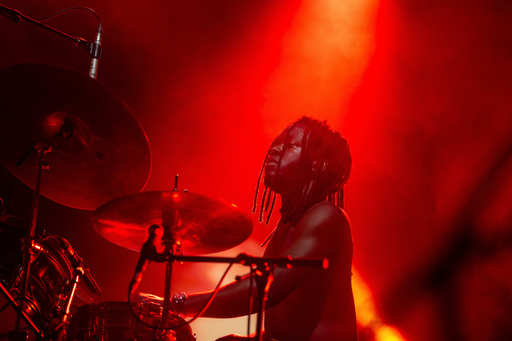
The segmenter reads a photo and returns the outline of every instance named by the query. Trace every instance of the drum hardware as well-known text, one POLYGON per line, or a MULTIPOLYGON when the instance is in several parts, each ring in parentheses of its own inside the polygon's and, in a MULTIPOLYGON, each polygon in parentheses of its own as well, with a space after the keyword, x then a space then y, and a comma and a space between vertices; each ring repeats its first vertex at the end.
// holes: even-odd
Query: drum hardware
POLYGON ((71 282, 70 292, 68 296, 66 307, 63 314, 61 316, 61 321, 54 331, 57 335, 54 341, 61 341, 66 340, 67 331, 69 323, 68 318, 69 320, 71 306, 80 280, 83 279, 85 284, 93 294, 97 295, 101 294, 101 290, 90 273, 90 271, 86 266, 84 262, 73 249, 67 240, 61 238, 60 243, 64 249, 66 255, 75 268, 73 272, 73 278, 71 282))
MULTIPOLYGON (((70 321, 70 326, 67 341, 92 341, 123 340, 154 341, 158 336, 153 329, 159 327, 163 311, 161 302, 155 302, 144 300, 142 301, 128 305, 126 301, 121 301, 93 303, 81 306, 76 308, 70 321)), ((174 314, 171 318, 171 325, 180 325, 172 337, 179 341, 196 341, 190 326, 180 317, 174 314)))
MULTIPOLYGON (((309 266, 327 268, 327 260, 280 258, 268 258, 252 257, 242 253, 236 257, 214 257, 198 256, 198 254, 218 252, 234 247, 248 238, 252 230, 252 222, 249 217, 242 213, 233 205, 222 200, 185 191, 177 190, 177 179, 175 189, 168 192, 143 192, 111 200, 98 208, 92 218, 93 225, 97 232, 109 241, 131 250, 140 250, 140 257, 133 277, 129 286, 129 298, 136 288, 149 261, 166 262, 165 287, 162 318, 159 330, 175 329, 169 322, 169 317, 175 315, 172 310, 170 294, 173 262, 237 263, 251 267, 251 271, 255 276, 259 294, 258 319, 257 323, 258 341, 262 339, 262 326, 264 305, 272 278, 273 270, 277 267, 309 266), (155 244, 157 237, 163 232, 160 238, 165 250, 159 254, 156 249, 155 244)), ((163 332, 159 337, 164 340, 173 340, 163 332)))
MULTIPOLYGON (((31 220, 29 236, 25 239, 23 247, 23 268, 24 270, 22 274, 20 293, 17 304, 21 311, 22 310, 25 302, 29 278, 30 276, 31 268, 34 258, 34 251, 37 245, 34 240, 39 205, 40 193, 40 187, 43 169, 49 167, 45 155, 51 150, 42 144, 36 145, 38 158, 37 159, 37 175, 35 188, 32 203, 31 220)), ((22 315, 18 314, 15 323, 15 334, 20 335, 22 315)), ((38 330, 36 335, 40 333, 38 330)))
MULTIPOLYGON (((7 301, 16 312, 17 316, 20 316, 27 325, 29 329, 33 331, 36 336, 41 339, 43 338, 42 332, 34 323, 24 310, 20 308, 16 302, 16 299, 12 297, 8 289, 3 285, 2 281, 0 281, 0 290, 7 301)), ((27 331, 18 330, 16 331, 8 333, 9 338, 15 340, 20 340, 27 339, 28 335, 27 331)))
POLYGON ((45 172, 44 183, 40 190, 41 195, 62 205, 85 210, 95 210, 105 202, 121 196, 141 191, 148 181, 151 168, 151 155, 147 138, 141 126, 125 104, 120 101, 101 83, 74 70, 43 64, 19 64, 0 70, 0 111, 2 118, 0 129, 0 145, 7 146, 0 155, 0 161, 8 171, 33 190, 37 183, 34 168, 37 158, 34 152, 35 141, 39 141, 49 154, 47 160, 53 167, 45 172))
POLYGON ((129 290, 130 296, 136 290, 142 279, 143 274, 151 258, 153 253, 156 253, 155 240, 157 236, 156 231, 162 227, 155 225, 151 225, 148 229, 148 240, 144 243, 140 252, 140 257, 138 262, 135 268, 135 272, 133 277, 129 285, 129 290))
MULTIPOLYGON (((19 294, 17 298, 17 302, 12 302, 19 307, 15 309, 17 312, 27 310, 29 314, 17 314, 14 329, 13 338, 17 339, 25 337, 26 332, 21 331, 21 320, 32 319, 30 315, 35 315, 40 308, 38 306, 37 298, 33 297, 29 299, 27 291, 29 281, 36 254, 49 252, 35 239, 35 227, 36 229, 40 197, 40 188, 43 170, 49 169, 49 164, 47 158, 47 154, 52 151, 51 143, 36 143, 35 146, 38 155, 37 164, 37 178, 33 196, 30 229, 29 236, 22 238, 23 264, 19 289, 19 294)), ((74 284, 71 289, 71 294, 67 296, 69 299, 68 304, 70 307, 78 282, 78 276, 74 284)), ((45 331, 41 329, 32 329, 36 334, 45 336, 45 331)), ((63 324, 65 324, 69 311, 67 308, 63 318, 63 324)), ((60 134, 56 134, 52 142, 57 140, 61 137, 60 134)), ((32 327, 36 325, 33 320, 27 323, 32 327)), ((49 312, 51 316, 57 312, 49 312)), ((39 314, 44 314, 40 310, 39 314)), ((20 160, 21 163, 25 160, 20 160)), ((57 248, 61 247, 58 244, 57 248)), ((50 258, 54 257, 51 254, 50 258)))
MULTIPOLYGON (((15 310, 25 314, 17 314, 14 334, 22 334, 21 323, 22 318, 36 335, 52 333, 44 324, 49 324, 48 317, 58 315, 52 302, 47 300, 42 293, 45 284, 54 291, 53 283, 46 283, 46 278, 36 278, 31 275, 35 257, 40 267, 55 267, 59 281, 64 276, 70 279, 73 269, 79 266, 84 270, 83 281, 94 295, 100 292, 89 271, 67 242, 61 245, 52 245, 50 254, 46 254, 39 249, 42 243, 34 238, 41 195, 66 206, 82 209, 95 209, 102 203, 118 196, 139 191, 146 185, 151 166, 150 153, 146 135, 124 104, 116 100, 100 83, 75 71, 42 64, 20 64, 0 71, 0 111, 2 118, 0 129, 0 144, 9 147, 0 154, 0 160, 7 170, 33 190, 29 233, 23 240, 23 255, 20 259, 21 276, 16 279, 15 310), (38 296, 27 299, 27 282, 35 282, 38 296), (64 250, 67 260, 61 255, 54 256, 64 250), (43 174, 45 182, 41 186, 43 174), (62 261, 66 263, 61 270, 62 261)), ((59 292, 66 297, 68 293, 59 292)))
POLYGON ((97 296, 101 294, 101 290, 91 274, 89 268, 85 264, 83 260, 74 250, 66 239, 60 238, 60 244, 69 260, 71 264, 71 266, 75 268, 75 272, 78 268, 81 273, 82 273, 80 277, 84 282, 87 287, 91 292, 93 294, 97 296))
POLYGON ((176 175, 174 191, 162 191, 142 192, 114 199, 97 208, 92 219, 93 226, 100 235, 117 245, 136 251, 140 251, 141 255, 136 267, 135 272, 129 287, 130 294, 135 290, 140 280, 146 265, 151 260, 163 259, 166 263, 165 286, 165 294, 163 305, 162 320, 160 324, 160 330, 168 329, 161 337, 169 339, 169 320, 171 310, 170 295, 173 259, 169 255, 177 256, 183 253, 195 254, 219 252, 234 247, 247 239, 252 231, 252 220, 247 215, 240 212, 236 206, 221 199, 178 190, 176 175), (161 234, 161 243, 164 249, 163 253, 157 254, 155 244, 157 232, 161 234))
MULTIPOLYGON (((4 238, 2 240, 0 268, 0 282, 4 296, 8 302, 14 309, 18 317, 20 317, 39 339, 54 339, 61 326, 68 326, 62 323, 62 314, 65 310, 66 304, 70 305, 73 298, 77 298, 76 291, 71 282, 78 280, 71 278, 79 275, 75 272, 80 270, 80 276, 88 287, 85 274, 90 273, 83 261, 77 262, 76 259, 81 259, 75 252, 74 257, 70 257, 70 252, 74 252, 67 241, 63 237, 43 234, 35 239, 19 236, 26 232, 24 228, 1 222, 0 229, 4 238), (25 240, 22 244, 26 245, 28 240, 32 240, 33 259, 31 265, 31 273, 28 277, 28 290, 25 295, 23 306, 17 303, 21 295, 21 282, 25 271, 22 258, 24 251, 19 248, 15 241, 25 240)), ((10 339, 25 339, 26 330, 8 332, 10 339)), ((93 292, 92 288, 88 289, 93 292)))
POLYGON ((98 24, 97 35, 94 44, 80 37, 74 37, 66 33, 44 24, 39 21, 29 17, 23 14, 19 11, 0 4, 0 14, 2 14, 11 20, 15 23, 30 23, 38 27, 46 30, 72 41, 75 47, 80 47, 88 51, 91 57, 91 61, 89 73, 90 77, 95 79, 97 76, 97 68, 101 54, 102 27, 100 17, 95 11, 90 8, 82 7, 74 8, 77 9, 83 9, 92 12, 98 20, 98 24))
POLYGON ((92 225, 101 236, 113 243, 127 249, 139 252, 148 238, 148 226, 157 225, 163 227, 164 240, 172 244, 174 241, 180 245, 184 254, 205 254, 223 251, 238 245, 247 239, 252 231, 252 222, 249 216, 243 213, 234 205, 218 198, 194 193, 187 191, 148 191, 117 198, 110 201, 97 208, 92 217, 92 225))
POLYGON ((57 334, 55 341, 61 341, 66 340, 67 331, 69 322, 68 319, 70 315, 70 311, 72 302, 74 298, 79 281, 85 273, 84 269, 81 267, 76 267, 73 273, 73 278, 71 287, 70 292, 65 310, 62 315, 60 323, 55 329, 55 331, 57 334))
MULTIPOLYGON (((191 262, 216 263, 239 264, 251 267, 251 276, 255 278, 258 291, 258 307, 257 312, 256 335, 254 340, 259 341, 263 341, 263 317, 269 288, 273 280, 273 273, 276 267, 286 268, 299 267, 309 267, 327 269, 328 265, 328 259, 322 259, 296 258, 288 257, 275 258, 261 257, 255 257, 242 253, 235 257, 190 256, 182 255, 171 252, 158 253, 153 249, 148 259, 158 262, 167 262, 167 266, 172 270, 172 263, 177 262, 191 262)), ((170 279, 173 271, 166 272, 166 293, 169 297, 170 279)), ((201 316, 202 310, 198 315, 194 317, 186 323, 190 323, 197 318, 201 316)), ((166 311, 165 302, 171 298, 164 296, 164 308, 163 315, 166 311)), ((168 304, 167 317, 172 311, 171 306, 168 304)), ((216 293, 215 291, 210 299, 211 301, 216 293)), ((162 319, 164 324, 166 319, 162 319)), ((171 339, 162 339, 165 340, 173 340, 171 339)))
MULTIPOLYGON (((21 278, 17 279, 16 298, 11 296, 7 288, 2 285, 2 290, 17 313, 14 338, 24 337, 25 332, 20 330, 22 318, 38 337, 45 333, 34 319, 41 308, 37 297, 30 297, 29 281, 46 284, 31 276, 34 261, 43 250, 34 237, 38 211, 40 194, 63 205, 75 208, 92 210, 110 199, 142 190, 146 185, 151 167, 150 153, 146 135, 125 105, 116 99, 99 83, 95 81, 98 63, 101 56, 101 20, 94 10, 82 7, 94 13, 99 22, 96 38, 93 44, 82 38, 73 37, 44 24, 4 5, 0 5, 0 13, 17 23, 29 23, 72 40, 74 45, 87 49, 92 59, 88 77, 74 71, 48 65, 32 64, 16 65, 0 71, 0 112, 3 118, 0 127, 0 145, 10 146, 1 153, 0 160, 8 170, 26 185, 34 190, 32 203, 30 233, 24 240, 21 278), (45 175, 45 186, 41 187, 42 171, 48 168, 49 161, 56 166, 45 175), (32 171, 35 162, 37 171, 32 171), (46 157, 52 151, 52 157, 46 157)), ((74 275, 74 283, 68 296, 68 306, 71 304, 80 276, 95 295, 101 291, 81 260, 75 269, 83 269, 83 275, 74 275)), ((60 259, 56 261, 50 251, 47 261, 58 268, 60 259)), ((70 247, 64 246, 70 261, 76 263, 76 259, 69 253, 70 247)), ((69 312, 67 308, 62 318, 64 326, 69 312)))
POLYGON ((328 259, 315 259, 299 258, 285 257, 279 258, 257 257, 251 256, 243 253, 234 258, 226 257, 183 256, 175 255, 169 255, 163 258, 170 263, 175 261, 184 262, 204 262, 227 263, 232 264, 236 263, 251 267, 251 275, 256 281, 258 292, 258 303, 255 341, 263 341, 263 321, 265 306, 270 286, 273 280, 273 273, 276 267, 290 268, 295 267, 313 267, 326 269, 328 266, 328 259))
MULTIPOLYGON (((2 118, 0 129, 0 145, 9 146, 0 153, 0 162, 18 179, 34 190, 31 210, 30 231, 23 244, 22 274, 16 287, 17 311, 29 309, 25 316, 18 314, 14 329, 21 334, 21 319, 30 319, 29 326, 39 326, 33 331, 39 336, 45 328, 33 319, 42 313, 41 309, 51 308, 36 301, 45 299, 42 294, 27 301, 27 283, 31 280, 52 287, 52 283, 43 283, 45 279, 30 279, 35 255, 42 253, 34 248, 37 244, 34 235, 41 195, 66 206, 82 209, 95 209, 102 203, 118 196, 139 191, 146 185, 151 166, 150 153, 145 133, 124 104, 118 101, 98 82, 75 71, 42 64, 20 64, 0 71, 0 111, 2 118), (44 170, 44 186, 40 185, 44 170)), ((47 259, 51 266, 59 267, 59 261, 74 263, 63 267, 71 269, 65 277, 70 277, 73 268, 78 267, 71 248, 65 245, 60 246, 54 245, 54 253, 58 253, 64 248, 69 259, 64 261, 59 254, 56 259, 47 259)), ((87 268, 81 264, 85 272, 83 280, 93 293, 98 294, 99 290, 92 279, 87 268)), ((54 314, 45 310, 44 314, 54 314)))

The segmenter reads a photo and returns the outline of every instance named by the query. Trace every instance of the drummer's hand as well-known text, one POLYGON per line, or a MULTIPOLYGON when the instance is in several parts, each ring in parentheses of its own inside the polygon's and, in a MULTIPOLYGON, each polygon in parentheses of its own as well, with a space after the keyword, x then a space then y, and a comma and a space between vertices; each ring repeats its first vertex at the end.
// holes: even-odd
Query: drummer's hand
POLYGON ((252 336, 245 336, 233 334, 231 334, 226 336, 225 336, 218 339, 215 341, 234 341, 247 340, 254 341, 256 337, 252 336))
POLYGON ((185 318, 186 316, 184 305, 187 299, 187 295, 183 292, 179 292, 174 294, 171 300, 171 310, 175 313, 182 318, 185 318))

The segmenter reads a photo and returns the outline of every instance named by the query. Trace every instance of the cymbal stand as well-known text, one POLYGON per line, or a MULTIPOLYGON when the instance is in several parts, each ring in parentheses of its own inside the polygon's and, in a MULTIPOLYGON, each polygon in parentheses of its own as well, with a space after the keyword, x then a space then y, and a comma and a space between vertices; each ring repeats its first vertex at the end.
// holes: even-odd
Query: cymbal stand
POLYGON ((66 339, 68 323, 68 320, 73 299, 75 295, 78 284, 83 275, 84 275, 85 271, 82 267, 79 266, 75 268, 73 274, 73 278, 72 285, 70 289, 70 292, 67 303, 66 308, 62 316, 61 321, 57 327, 58 333, 55 339, 57 341, 67 340, 66 339))
MULTIPOLYGON (((21 311, 23 309, 23 305, 26 297, 29 277, 34 256, 34 250, 37 246, 34 240, 40 197, 40 188, 43 169, 48 169, 48 163, 46 157, 47 153, 51 152, 51 147, 48 146, 42 143, 37 143, 34 148, 37 150, 37 172, 36 183, 33 196, 30 229, 29 236, 23 241, 23 268, 19 301, 18 305, 21 311)), ((18 313, 16 320, 15 327, 15 333, 19 336, 21 324, 21 317, 18 313)))
MULTIPOLYGON (((170 212, 175 212, 172 215, 164 217, 162 226, 164 231, 161 240, 165 248, 164 255, 176 255, 181 254, 181 244, 176 239, 172 232, 173 231, 172 226, 181 226, 181 215, 179 210, 172 210, 171 208, 170 212)), ((172 278, 173 262, 170 260, 166 262, 166 267, 164 293, 163 311, 162 313, 161 328, 164 328, 162 334, 162 340, 171 340, 170 335, 173 332, 169 329, 169 317, 171 306, 171 298, 170 294, 172 278)), ((179 175, 176 173, 173 192, 178 191, 178 181, 179 175)))
MULTIPOLYGON (((165 285, 165 289, 162 315, 161 328, 164 328, 162 335, 162 340, 168 341, 172 340, 170 334, 171 336, 172 331, 168 329, 169 327, 169 317, 171 306, 171 299, 170 295, 173 264, 174 262, 170 261, 166 263, 165 285)), ((171 254, 175 254, 180 251, 177 250, 179 249, 177 244, 172 244, 169 250, 166 250, 166 253, 171 251, 171 254)))
MULTIPOLYGON (((181 255, 181 245, 179 241, 177 241, 172 233, 173 229, 170 228, 169 225, 163 225, 164 233, 162 237, 162 242, 165 247, 164 255, 169 255, 169 261, 166 262, 166 272, 165 279, 163 311, 162 316, 161 327, 165 328, 163 332, 163 340, 170 341, 172 332, 169 328, 169 316, 171 309, 171 287, 173 263, 174 256, 181 255)), ((171 220, 175 226, 181 226, 181 218, 179 210, 174 210, 175 214, 171 219, 171 220)))

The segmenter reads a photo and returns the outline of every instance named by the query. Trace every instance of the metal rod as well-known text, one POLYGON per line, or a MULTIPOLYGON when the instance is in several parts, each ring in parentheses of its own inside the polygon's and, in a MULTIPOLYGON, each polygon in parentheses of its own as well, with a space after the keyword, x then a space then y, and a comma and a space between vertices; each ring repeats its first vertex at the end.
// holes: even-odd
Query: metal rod
POLYGON ((256 275, 257 289, 258 293, 259 303, 257 314, 256 333, 256 341, 263 341, 263 321, 265 308, 268 296, 268 292, 271 284, 273 281, 273 273, 276 266, 257 266, 260 273, 259 275, 256 275))
POLYGON ((175 176, 175 180, 174 191, 178 191, 178 182, 179 174, 176 174, 175 176))
POLYGON ((173 266, 172 262, 167 262, 166 266, 165 287, 164 302, 163 306, 162 321, 162 328, 166 328, 164 331, 163 336, 163 340, 168 340, 167 336, 171 331, 166 329, 170 327, 169 320, 170 311, 171 307, 170 300, 171 300, 170 293, 171 288, 172 272, 173 266))
POLYGON ((8 290, 4 286, 0 280, 0 290, 6 299, 14 309, 17 312, 18 316, 21 316, 31 330, 40 338, 44 337, 42 333, 39 329, 25 312, 16 304, 16 300, 11 296, 8 290))
POLYGON ((56 341, 61 341, 66 340, 67 336, 67 332, 68 318, 70 314, 71 305, 74 298, 77 287, 80 279, 85 273, 83 268, 79 266, 74 270, 73 275, 73 280, 71 289, 66 307, 65 311, 62 318, 60 325, 60 329, 57 335, 56 341))
POLYGON ((292 258, 290 257, 275 258, 259 257, 254 257, 243 253, 238 255, 237 257, 222 257, 200 256, 189 256, 168 254, 160 254, 152 256, 152 260, 158 262, 165 262, 170 260, 182 262, 192 262, 215 263, 236 263, 249 266, 254 264, 255 265, 261 264, 266 265, 274 265, 277 267, 320 267, 324 269, 328 268, 328 263, 327 259, 292 258))
MULTIPOLYGON (((47 151, 42 144, 38 144, 37 147, 38 156, 37 163, 37 173, 36 182, 32 204, 31 222, 29 236, 24 242, 23 257, 23 268, 21 286, 20 290, 19 306, 22 311, 27 292, 28 284, 31 268, 31 264, 33 260, 33 246, 39 206, 40 194, 40 188, 45 159, 45 155, 47 151)), ((21 317, 18 313, 15 323, 15 331, 17 334, 20 330, 21 324, 21 317)))
POLYGON ((17 23, 21 22, 21 19, 37 26, 48 31, 55 33, 65 38, 73 41, 76 46, 80 46, 84 48, 89 49, 91 45, 91 43, 84 39, 79 37, 74 37, 68 34, 46 25, 21 13, 21 12, 0 4, 0 8, 4 13, 8 13, 13 21, 17 23))

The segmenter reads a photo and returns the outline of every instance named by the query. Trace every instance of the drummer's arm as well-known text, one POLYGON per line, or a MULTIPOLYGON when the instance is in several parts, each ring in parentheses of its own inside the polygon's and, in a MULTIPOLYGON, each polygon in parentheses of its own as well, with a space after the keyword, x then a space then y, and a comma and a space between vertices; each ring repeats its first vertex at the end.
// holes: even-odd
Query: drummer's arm
MULTIPOLYGON (((278 257, 285 257, 289 255, 295 258, 306 258, 334 260, 340 251, 345 253, 348 261, 351 257, 351 247, 345 250, 343 246, 351 245, 350 224, 345 214, 340 210, 330 205, 324 205, 320 204, 309 210, 294 228, 296 234, 294 243, 288 248, 282 250, 278 257)), ((250 285, 249 276, 239 281, 231 283, 221 289, 208 309, 202 316, 206 317, 230 318, 247 315, 250 285)), ((267 308, 270 308, 278 304, 307 280, 318 276, 323 269, 294 267, 290 269, 277 268, 274 273, 274 279, 269 292, 267 308)), ((211 293, 192 294, 185 304, 185 311, 188 316, 193 316, 205 305, 211 293)), ((253 297, 257 297, 257 290, 256 285, 253 281, 252 291, 253 297)), ((350 273, 350 266, 346 270, 350 273)), ((257 305, 253 305, 254 310, 257 305)))
MULTIPOLYGON (((221 288, 208 308, 202 315, 204 317, 229 318, 248 315, 249 310, 249 304, 250 290, 252 290, 253 295, 256 295, 256 283, 253 281, 251 289, 250 276, 245 276, 239 280, 229 284, 221 288)), ((206 304, 211 295, 212 292, 206 292, 202 293, 197 293, 189 295, 183 307, 184 313, 189 317, 195 316, 206 304)), ((255 308, 253 304, 253 310, 255 308)))

